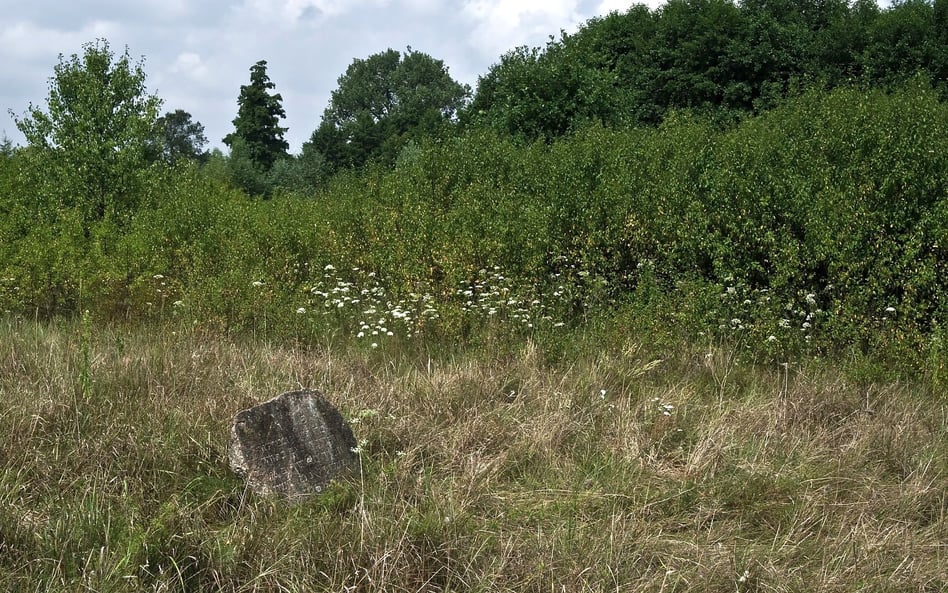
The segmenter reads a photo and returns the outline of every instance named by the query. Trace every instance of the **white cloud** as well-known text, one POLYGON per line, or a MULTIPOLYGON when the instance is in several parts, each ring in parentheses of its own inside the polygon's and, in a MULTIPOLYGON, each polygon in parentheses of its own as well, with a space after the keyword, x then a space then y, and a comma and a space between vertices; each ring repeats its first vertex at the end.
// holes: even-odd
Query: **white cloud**
POLYGON ((174 22, 190 18, 194 14, 195 3, 184 0, 138 0, 140 6, 144 9, 148 11, 149 18, 165 22, 174 22))
POLYGON ((520 45, 536 45, 537 36, 556 35, 561 29, 572 30, 586 19, 578 11, 578 2, 574 0, 526 0, 515 2, 504 0, 465 0, 463 9, 463 13, 472 19, 475 24, 470 36, 472 43, 483 53, 498 55, 520 45))
POLYGON ((0 56, 6 61, 10 59, 33 59, 50 57, 54 58, 60 53, 78 53, 82 44, 100 38, 107 38, 119 29, 115 23, 105 20, 95 20, 86 24, 79 30, 71 31, 42 27, 30 22, 19 22, 3 28, 0 32, 0 56))
POLYGON ((208 81, 210 72, 208 67, 204 62, 199 54, 190 52, 185 52, 178 55, 174 62, 169 69, 172 74, 176 75, 183 76, 194 82, 205 83, 208 81))
POLYGON ((436 12, 440 8, 442 8, 442 3, 438 0, 403 0, 406 5, 411 9, 419 12, 428 13, 436 12))
MULTIPOLYGON (((301 21, 315 19, 320 20, 334 17, 357 10, 364 10, 364 4, 370 4, 381 5, 388 4, 388 0, 245 0, 242 9, 254 17, 268 23, 279 23, 292 26, 301 21)), ((419 0, 416 0, 410 4, 417 4, 419 0)))

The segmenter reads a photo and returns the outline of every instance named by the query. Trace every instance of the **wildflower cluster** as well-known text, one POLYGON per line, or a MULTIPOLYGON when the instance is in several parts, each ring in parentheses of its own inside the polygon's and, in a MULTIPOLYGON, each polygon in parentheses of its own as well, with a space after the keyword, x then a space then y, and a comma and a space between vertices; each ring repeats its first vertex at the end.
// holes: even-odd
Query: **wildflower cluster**
MULTIPOLYGON (((549 276, 549 282, 556 287, 552 294, 559 302, 563 308, 568 307, 573 310, 581 310, 587 312, 604 304, 615 304, 609 297, 610 284, 601 274, 594 272, 592 266, 580 260, 572 260, 565 256, 561 255, 552 258, 551 263, 555 271, 551 272, 549 276)), ((653 266, 653 262, 639 262, 636 269, 640 270, 646 263, 653 266)))
MULTIPOLYGON (((304 302, 291 305, 297 315, 312 322, 340 328, 372 348, 377 348, 387 339, 398 337, 410 339, 441 320, 443 315, 449 312, 452 319, 460 318, 470 323, 488 323, 515 332, 531 332, 541 328, 559 328, 565 325, 564 319, 572 312, 592 285, 592 275, 579 269, 551 274, 545 284, 521 282, 508 275, 498 266, 480 269, 471 280, 462 281, 455 289, 437 299, 431 292, 419 291, 395 296, 375 272, 355 267, 341 271, 331 264, 321 266, 319 278, 311 284, 304 286, 304 302)), ((262 282, 254 282, 256 289, 266 289, 262 282)))
POLYGON ((562 310, 568 298, 566 286, 558 285, 547 296, 535 285, 521 283, 503 273, 499 266, 479 270, 475 279, 471 281, 462 281, 460 286, 455 292, 462 313, 465 317, 499 322, 508 321, 520 329, 531 330, 541 326, 560 327, 564 325, 563 321, 557 319, 557 312, 562 310))
POLYGON ((169 303, 176 310, 180 308, 184 305, 181 295, 182 290, 179 282, 160 273, 157 273, 146 279, 140 286, 142 290, 142 299, 150 312, 161 314, 165 311, 166 307, 169 303))
POLYGON ((398 335, 408 338, 415 336, 426 324, 438 319, 440 315, 434 304, 434 298, 428 293, 410 293, 404 298, 393 298, 380 281, 376 272, 369 272, 357 267, 352 268, 346 278, 332 265, 324 265, 322 278, 307 290, 307 304, 296 309, 298 314, 312 314, 327 317, 344 327, 348 327, 354 337, 365 340, 375 349, 382 340, 398 335))
POLYGON ((749 288, 745 282, 728 277, 719 298, 718 319, 718 330, 724 334, 732 334, 749 338, 748 347, 756 342, 773 352, 798 344, 810 344, 818 324, 827 314, 820 304, 820 298, 816 292, 802 290, 788 300, 779 298, 766 288, 749 288))
POLYGON ((811 342, 815 326, 825 315, 825 311, 820 307, 816 293, 799 291, 796 299, 790 301, 785 304, 784 309, 786 316, 781 318, 779 324, 780 328, 797 332, 807 343, 811 342))

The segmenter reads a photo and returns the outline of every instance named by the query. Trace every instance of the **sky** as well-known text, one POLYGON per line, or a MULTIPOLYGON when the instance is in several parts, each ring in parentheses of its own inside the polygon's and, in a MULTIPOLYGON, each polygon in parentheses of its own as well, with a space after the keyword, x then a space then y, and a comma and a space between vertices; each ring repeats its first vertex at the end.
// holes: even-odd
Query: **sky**
POLYGON ((0 0, 0 131, 18 145, 25 142, 9 112, 21 117, 31 104, 46 109, 49 79, 60 55, 82 54, 82 44, 107 38, 114 53, 121 54, 126 46, 134 60, 144 57, 147 90, 164 100, 162 111, 185 110, 204 125, 210 147, 225 148, 220 140, 233 129, 240 86, 249 83, 249 68, 260 59, 268 61, 268 74, 282 98, 287 117, 282 123, 291 152, 296 154, 318 125, 339 78, 356 57, 362 59, 390 48, 404 52, 408 46, 443 61, 454 79, 475 88, 478 79, 507 51, 519 46, 541 46, 562 30, 571 32, 591 18, 616 10, 623 12, 635 3, 658 7, 660 0, 279 0, 0 0))

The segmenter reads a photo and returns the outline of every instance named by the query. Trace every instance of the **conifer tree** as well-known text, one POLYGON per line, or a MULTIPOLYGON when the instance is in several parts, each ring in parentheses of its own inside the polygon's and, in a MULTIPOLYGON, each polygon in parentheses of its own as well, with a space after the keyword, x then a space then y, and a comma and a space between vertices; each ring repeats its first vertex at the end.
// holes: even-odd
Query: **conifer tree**
POLYGON ((251 67, 251 84, 241 86, 238 102, 238 115, 233 121, 236 130, 224 137, 223 142, 233 149, 237 145, 242 145, 253 164, 264 171, 268 171, 278 159, 286 156, 289 147, 283 135, 288 129, 279 126, 279 120, 286 117, 282 104, 282 96, 278 93, 270 94, 275 86, 266 73, 267 61, 261 60, 251 67))

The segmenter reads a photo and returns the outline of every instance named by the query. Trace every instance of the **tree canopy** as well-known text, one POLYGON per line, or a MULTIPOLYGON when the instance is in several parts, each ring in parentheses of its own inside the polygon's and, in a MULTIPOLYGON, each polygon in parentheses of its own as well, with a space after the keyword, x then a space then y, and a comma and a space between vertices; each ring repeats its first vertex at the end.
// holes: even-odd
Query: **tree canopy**
POLYGON ((353 62, 338 80, 338 88, 332 92, 330 103, 304 151, 320 152, 331 169, 357 167, 374 160, 392 162, 402 147, 411 140, 438 133, 452 121, 470 94, 470 89, 452 79, 445 64, 427 54, 409 49, 404 54, 392 49, 353 62))
POLYGON ((234 150, 244 153, 253 165, 265 171, 269 170, 277 160, 286 156, 289 146, 283 135, 288 129, 279 125, 279 120, 286 117, 281 94, 269 92, 276 88, 267 74, 267 61, 260 60, 250 68, 251 78, 250 84, 241 86, 238 102, 238 115, 233 121, 236 130, 224 137, 223 142, 234 150))
POLYGON ((202 123, 192 120, 192 115, 184 110, 178 109, 173 112, 168 112, 158 119, 158 125, 161 136, 161 143, 158 149, 160 157, 170 164, 182 159, 193 160, 200 160, 205 156, 203 150, 208 143, 202 123))
POLYGON ((527 139, 558 137, 593 120, 608 126, 658 124, 670 110, 687 109, 728 121, 773 107, 796 88, 813 85, 832 87, 853 83, 890 88, 921 72, 944 94, 948 87, 948 0, 906 0, 881 10, 874 0, 764 0, 671 0, 653 11, 640 5, 588 21, 579 31, 553 39, 542 49, 519 48, 506 54, 480 79, 466 121, 527 139))
POLYGON ((73 54, 68 60, 61 55, 50 80, 46 111, 32 104, 22 118, 15 118, 16 124, 29 143, 31 157, 39 160, 36 170, 43 171, 44 187, 49 197, 65 206, 81 206, 86 226, 110 213, 128 212, 134 205, 143 170, 147 168, 149 155, 158 138, 157 118, 161 100, 147 92, 142 60, 133 64, 127 49, 117 58, 105 40, 83 45, 83 55, 73 54))

